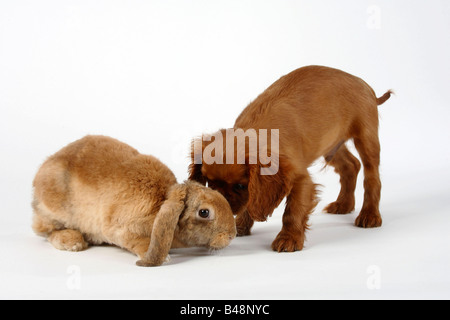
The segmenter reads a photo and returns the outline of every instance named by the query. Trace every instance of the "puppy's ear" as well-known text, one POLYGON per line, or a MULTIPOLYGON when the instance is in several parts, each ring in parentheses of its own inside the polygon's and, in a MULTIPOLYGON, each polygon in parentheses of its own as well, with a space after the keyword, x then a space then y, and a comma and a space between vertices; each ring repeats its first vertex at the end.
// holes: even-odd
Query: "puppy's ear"
POLYGON ((202 167, 202 162, 203 160, 202 155, 204 147, 203 145, 202 138, 192 139, 191 146, 191 162, 188 168, 189 177, 187 178, 190 180, 196 181, 206 186, 206 179, 203 175, 201 171, 202 167))
POLYGON ((200 183, 205 186, 206 184, 206 179, 201 172, 202 164, 198 164, 192 163, 189 166, 188 170, 189 175, 188 179, 191 180, 196 181, 200 183))
POLYGON ((254 165, 250 164, 249 167, 249 186, 248 184, 249 200, 247 206, 247 210, 252 219, 259 221, 266 221, 267 219, 279 205, 285 196, 289 193, 291 188, 289 178, 283 175, 283 171, 281 167, 279 169, 275 174, 271 174, 261 175, 261 165, 255 164, 254 165))
POLYGON ((185 207, 185 201, 187 194, 187 186, 182 184, 178 184, 171 187, 169 191, 168 196, 157 214, 153 225, 150 243, 148 250, 145 255, 144 259, 136 262, 137 266, 159 266, 164 262, 169 253, 173 241, 174 235, 180 216, 183 212, 185 207))

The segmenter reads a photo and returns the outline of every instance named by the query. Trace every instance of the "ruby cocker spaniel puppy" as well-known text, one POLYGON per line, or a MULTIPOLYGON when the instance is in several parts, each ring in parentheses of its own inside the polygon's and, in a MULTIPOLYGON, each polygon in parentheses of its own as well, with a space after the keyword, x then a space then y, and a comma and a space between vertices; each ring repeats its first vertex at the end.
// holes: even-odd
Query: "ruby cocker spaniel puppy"
POLYGON ((272 249, 279 252, 293 252, 303 248, 309 216, 317 204, 316 189, 307 169, 314 161, 321 157, 340 175, 341 190, 336 201, 329 204, 324 210, 329 213, 344 214, 352 212, 355 207, 355 191, 357 176, 361 166, 360 161, 347 149, 345 142, 352 139, 364 166, 364 200, 361 211, 355 222, 356 226, 366 228, 381 227, 382 220, 379 210, 381 183, 379 174, 380 146, 378 135, 378 107, 391 97, 391 90, 378 99, 373 89, 361 79, 339 70, 320 66, 308 66, 296 70, 280 78, 248 105, 238 117, 232 129, 223 129, 212 135, 193 140, 191 156, 192 162, 189 167, 189 177, 222 193, 228 201, 236 217, 237 235, 249 235, 254 221, 265 221, 286 196, 287 197, 282 229, 272 244, 272 249))

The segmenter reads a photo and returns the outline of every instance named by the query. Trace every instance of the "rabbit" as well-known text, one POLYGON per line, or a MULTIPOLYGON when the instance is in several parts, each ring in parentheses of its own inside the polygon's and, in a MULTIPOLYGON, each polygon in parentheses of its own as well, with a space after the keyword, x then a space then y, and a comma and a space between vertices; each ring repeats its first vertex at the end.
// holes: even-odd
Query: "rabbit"
POLYGON ((128 145, 110 137, 89 135, 68 145, 46 160, 38 171, 33 182, 34 194, 32 205, 34 211, 32 228, 36 234, 45 237, 56 248, 61 250, 78 251, 86 249, 89 245, 112 244, 128 250, 138 256, 140 260, 135 263, 140 266, 158 266, 164 263, 171 248, 194 247, 205 247, 218 250, 227 246, 236 235, 235 221, 229 203, 220 193, 190 180, 179 185, 174 174, 167 166, 151 155, 143 155, 128 145))

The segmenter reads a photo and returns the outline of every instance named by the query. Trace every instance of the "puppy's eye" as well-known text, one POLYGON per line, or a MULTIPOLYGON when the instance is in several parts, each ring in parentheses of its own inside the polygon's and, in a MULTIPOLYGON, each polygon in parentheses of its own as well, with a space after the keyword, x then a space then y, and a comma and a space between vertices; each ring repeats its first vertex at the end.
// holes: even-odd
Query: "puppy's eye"
POLYGON ((200 209, 198 212, 199 217, 206 219, 209 218, 210 214, 210 211, 207 209, 200 209))
POLYGON ((234 190, 237 191, 241 191, 246 189, 246 186, 242 184, 235 184, 233 187, 234 190))

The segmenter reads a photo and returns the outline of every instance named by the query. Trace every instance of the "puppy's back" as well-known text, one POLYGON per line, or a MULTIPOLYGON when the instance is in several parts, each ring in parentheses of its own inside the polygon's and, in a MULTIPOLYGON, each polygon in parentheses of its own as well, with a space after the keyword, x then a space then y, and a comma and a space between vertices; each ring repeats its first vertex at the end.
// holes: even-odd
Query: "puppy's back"
POLYGON ((245 108, 236 120, 235 127, 240 128, 252 127, 265 122, 268 117, 270 121, 278 119, 272 113, 291 115, 300 115, 309 122, 315 118, 320 118, 332 116, 336 119, 340 115, 359 111, 354 108, 364 108, 368 105, 376 110, 377 98, 372 88, 362 79, 340 70, 322 66, 307 66, 293 71, 277 80, 245 108))
POLYGON ((304 157, 303 161, 308 164, 324 154, 338 144, 351 138, 354 132, 363 128, 371 128, 375 130, 378 126, 377 98, 372 88, 365 82, 357 77, 340 70, 321 66, 308 66, 293 71, 277 80, 244 109, 235 122, 234 128, 250 129, 280 129, 280 153, 297 154, 298 145, 301 141, 304 157))

